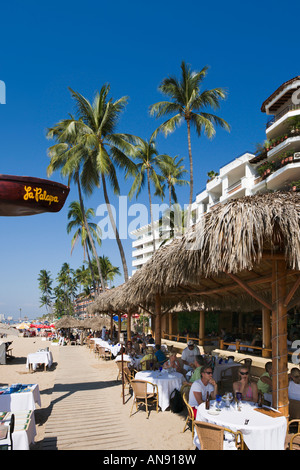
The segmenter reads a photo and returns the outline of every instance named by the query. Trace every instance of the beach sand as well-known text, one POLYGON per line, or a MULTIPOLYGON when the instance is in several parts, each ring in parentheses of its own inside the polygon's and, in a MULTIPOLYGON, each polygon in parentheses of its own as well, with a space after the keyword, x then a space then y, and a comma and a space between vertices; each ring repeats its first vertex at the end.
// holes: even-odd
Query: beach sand
MULTIPOLYGON (((7 365, 0 365, 0 385, 16 383, 30 384, 34 383, 38 384, 41 396, 41 407, 37 406, 35 413, 37 435, 35 439, 35 444, 31 446, 32 450, 40 450, 43 442, 47 420, 51 411, 51 399, 52 391, 55 381, 56 371, 59 360, 60 346, 55 346, 39 337, 29 338, 11 336, 6 339, 13 341, 13 359, 7 361, 7 365), (49 370, 39 369, 31 373, 26 367, 27 355, 49 346, 53 356, 53 365, 49 370)), ((108 399, 113 407, 120 411, 120 418, 128 429, 128 433, 134 435, 138 440, 140 448, 150 450, 194 450, 191 431, 189 428, 182 434, 186 416, 186 411, 177 414, 167 411, 157 413, 152 411, 148 420, 143 410, 133 414, 129 421, 129 416, 133 398, 127 394, 124 405, 121 395, 121 384, 107 391, 108 399)), ((85 346, 80 346, 82 353, 91 366, 97 369, 102 380, 115 380, 117 376, 117 368, 113 361, 105 361, 97 359, 85 346)), ((63 346, 71 348, 75 346, 63 346)))

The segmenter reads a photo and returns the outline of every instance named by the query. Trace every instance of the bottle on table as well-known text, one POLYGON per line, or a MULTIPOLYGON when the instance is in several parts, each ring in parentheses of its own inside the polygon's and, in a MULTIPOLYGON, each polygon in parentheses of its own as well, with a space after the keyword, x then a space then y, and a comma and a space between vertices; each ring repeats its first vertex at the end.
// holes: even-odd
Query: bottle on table
POLYGON ((209 392, 207 392, 207 394, 205 404, 205 409, 208 410, 210 409, 210 405, 209 392))

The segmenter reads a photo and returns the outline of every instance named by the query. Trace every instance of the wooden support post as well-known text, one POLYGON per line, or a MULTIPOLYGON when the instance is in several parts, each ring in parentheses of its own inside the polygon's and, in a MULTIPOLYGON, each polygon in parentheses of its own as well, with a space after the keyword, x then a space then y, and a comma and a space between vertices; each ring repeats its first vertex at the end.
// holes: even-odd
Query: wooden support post
POLYGON ((262 353, 262 357, 266 358, 270 358, 271 356, 271 352, 269 351, 265 351, 264 348, 272 349, 271 348, 271 311, 265 307, 263 307, 262 310, 262 343, 263 348, 262 353))
POLYGON ((114 338, 113 337, 113 316, 114 315, 110 314, 110 325, 111 337, 112 342, 114 338))
POLYGON ((131 319, 132 313, 130 312, 128 312, 127 319, 127 341, 130 341, 131 339, 131 319))
POLYGON ((167 315, 169 316, 168 320, 169 318, 169 339, 172 340, 173 329, 172 322, 172 312, 171 312, 167 315))
POLYGON ((121 326, 121 313, 118 313, 118 342, 120 342, 121 326))
POLYGON ((284 305, 286 297, 286 264, 285 260, 274 260, 273 263, 272 301, 272 374, 272 390, 273 407, 277 409, 285 416, 288 417, 289 413, 288 384, 288 362, 287 339, 287 309, 284 305))
POLYGON ((205 331, 205 311, 203 310, 200 311, 199 322, 199 345, 202 346, 204 345, 205 331))
POLYGON ((155 301, 155 343, 160 345, 161 343, 161 298, 159 294, 156 294, 155 301))

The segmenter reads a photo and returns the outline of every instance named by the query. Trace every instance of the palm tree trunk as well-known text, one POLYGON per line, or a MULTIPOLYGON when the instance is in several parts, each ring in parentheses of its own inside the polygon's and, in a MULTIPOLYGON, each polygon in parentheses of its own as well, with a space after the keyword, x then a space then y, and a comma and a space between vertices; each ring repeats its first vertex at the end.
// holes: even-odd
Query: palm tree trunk
POLYGON ((148 167, 147 170, 147 175, 148 193, 149 200, 150 212, 151 228, 153 240, 153 250, 155 253, 156 249, 155 237, 154 228, 153 218, 152 207, 151 193, 150 186, 150 171, 148 167))
POLYGON ((188 142, 189 159, 190 167, 190 189, 189 204, 188 208, 187 225, 187 229, 190 225, 191 213, 192 204, 193 200, 193 162, 192 158, 191 141, 190 121, 187 119, 188 142))
POLYGON ((89 267, 91 274, 94 290, 95 294, 96 293, 98 289, 97 288, 95 278, 94 272, 91 261, 88 246, 86 240, 85 242, 86 250, 88 261, 89 267))
POLYGON ((171 185, 169 182, 168 186, 169 192, 169 204, 170 210, 172 205, 171 194, 171 185))
POLYGON ((128 274, 128 270, 124 251, 120 238, 119 234, 110 206, 109 198, 108 197, 106 185, 105 176, 102 174, 101 176, 103 188, 104 196, 107 207, 108 212, 111 224, 113 228, 114 233, 116 237, 117 242, 120 254, 123 267, 124 275, 124 279, 126 283, 129 279, 128 274))
POLYGON ((91 235, 84 208, 81 190, 79 178, 77 178, 78 189, 80 204, 84 220, 85 227, 91 244, 93 255, 95 257, 99 274, 100 279, 103 292, 105 292, 105 285, 99 261, 99 259, 95 246, 93 239, 91 235))

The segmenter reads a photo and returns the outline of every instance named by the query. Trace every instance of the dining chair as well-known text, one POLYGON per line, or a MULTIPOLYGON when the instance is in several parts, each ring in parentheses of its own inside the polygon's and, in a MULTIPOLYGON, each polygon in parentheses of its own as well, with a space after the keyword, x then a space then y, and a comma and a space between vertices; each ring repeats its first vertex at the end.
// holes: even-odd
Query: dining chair
POLYGON ((239 374, 238 376, 239 367, 235 366, 231 367, 229 367, 224 370, 221 371, 220 380, 220 392, 223 393, 227 392, 232 390, 234 382, 239 380, 239 374))
POLYGON ((133 390, 133 401, 130 413, 130 417, 131 417, 134 404, 136 404, 136 411, 138 411, 138 403, 139 401, 145 404, 147 415, 148 413, 147 419, 150 413, 148 410, 148 405, 152 404, 156 404, 156 412, 158 412, 158 401, 159 403, 158 389, 157 385, 152 383, 148 381, 133 379, 131 382, 131 386, 133 390), (147 385, 152 385, 152 391, 150 392, 147 391, 147 385))
POLYGON ((300 450, 300 419, 293 419, 288 422, 287 428, 287 432, 286 447, 290 450, 300 450))
POLYGON ((299 400, 289 399, 289 416, 290 420, 299 419, 300 419, 300 402, 299 400))
POLYGON ((13 450, 13 440, 12 436, 14 431, 15 421, 15 416, 16 415, 12 414, 11 415, 9 426, 1 426, 0 436, 1 436, 1 430, 2 432, 2 438, 0 437, 0 450, 13 450), (3 428, 7 428, 8 429, 3 429, 3 428))
POLYGON ((192 436, 192 440, 194 436, 194 421, 195 421, 193 408, 189 405, 188 400, 189 402, 189 394, 191 387, 192 386, 188 384, 182 386, 181 391, 182 397, 184 402, 187 409, 187 416, 184 427, 182 432, 184 433, 189 423, 190 425, 191 423, 192 436))
POLYGON ((252 359, 250 358, 244 358, 238 361, 236 361, 236 362, 244 365, 250 369, 248 370, 250 370, 252 363, 252 359))
MULTIPOLYGON (((117 380, 121 380, 122 378, 122 361, 116 361, 116 364, 118 369, 118 373, 116 381, 117 380)), ((123 370, 125 369, 129 369, 129 367, 128 367, 130 363, 129 361, 123 361, 123 370)))
POLYGON ((234 441, 236 449, 244 451, 245 447, 242 433, 240 431, 234 432, 227 428, 206 422, 194 421, 194 426, 196 430, 199 439, 201 450, 224 450, 224 436, 225 432, 229 433, 234 436, 234 441))

